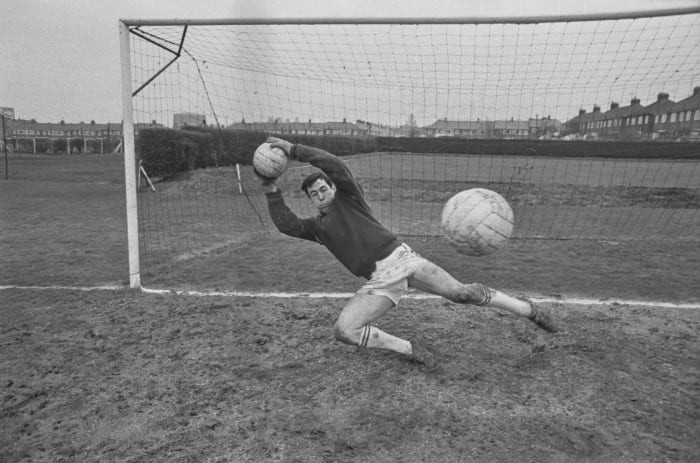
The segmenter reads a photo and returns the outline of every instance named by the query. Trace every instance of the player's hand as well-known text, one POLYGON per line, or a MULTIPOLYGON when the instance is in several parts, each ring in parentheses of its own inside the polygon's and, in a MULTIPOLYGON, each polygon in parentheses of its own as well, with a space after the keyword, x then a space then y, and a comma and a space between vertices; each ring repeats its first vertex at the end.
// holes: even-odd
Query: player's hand
POLYGON ((294 160, 292 157, 293 148, 293 144, 286 140, 281 139, 274 137, 268 137, 266 142, 271 144, 272 147, 276 147, 282 149, 286 153, 290 160, 294 160))

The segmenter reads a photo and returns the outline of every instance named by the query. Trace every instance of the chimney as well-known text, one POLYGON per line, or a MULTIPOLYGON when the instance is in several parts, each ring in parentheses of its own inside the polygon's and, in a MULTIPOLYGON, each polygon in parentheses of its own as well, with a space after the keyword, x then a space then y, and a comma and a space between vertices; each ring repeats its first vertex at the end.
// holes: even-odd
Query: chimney
POLYGON ((585 114, 586 112, 586 110, 582 108, 579 111, 579 116, 581 116, 585 114))
POLYGON ((669 98, 669 94, 663 92, 658 94, 657 99, 659 101, 666 100, 669 98))
POLYGON ((615 109, 619 107, 619 104, 616 102, 611 102, 610 108, 611 110, 615 109))
POLYGON ((596 105, 594 105, 593 108, 593 113, 597 113, 600 112, 600 106, 596 105))
POLYGON ((635 97, 631 101, 631 105, 633 106, 639 104, 640 104, 640 99, 639 99, 635 97))

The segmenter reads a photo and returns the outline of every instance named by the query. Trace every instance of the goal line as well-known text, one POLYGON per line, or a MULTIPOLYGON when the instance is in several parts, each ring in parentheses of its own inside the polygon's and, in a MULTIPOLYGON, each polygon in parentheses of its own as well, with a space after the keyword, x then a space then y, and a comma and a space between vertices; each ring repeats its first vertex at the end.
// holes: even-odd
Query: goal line
MULTIPOLYGON (((146 294, 171 295, 198 297, 247 297, 264 298, 301 299, 305 298, 316 299, 324 298, 335 299, 349 299, 355 293, 345 292, 275 292, 253 291, 209 291, 147 288, 142 286, 139 291, 146 294)), ((542 296, 528 296, 531 301, 540 303, 544 302, 574 305, 597 305, 602 306, 607 305, 678 309, 700 310, 700 303, 675 303, 669 302, 611 298, 601 299, 578 297, 550 297, 542 296)), ((49 285, 45 286, 33 285, 26 286, 22 285, 0 285, 0 291, 7 290, 40 290, 91 291, 111 291, 130 290, 129 285, 68 286, 62 285, 49 285)), ((438 296, 422 293, 413 293, 404 297, 408 299, 442 299, 438 296)))

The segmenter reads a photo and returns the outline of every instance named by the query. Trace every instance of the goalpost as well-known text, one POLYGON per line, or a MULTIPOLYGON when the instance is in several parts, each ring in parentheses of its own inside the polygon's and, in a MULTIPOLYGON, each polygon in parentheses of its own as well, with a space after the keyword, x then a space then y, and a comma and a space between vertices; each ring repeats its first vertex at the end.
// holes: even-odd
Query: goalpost
MULTIPOLYGON (((697 240, 700 221, 700 62, 700 7, 593 15, 512 18, 411 18, 180 20, 120 20, 122 94, 130 285, 140 287, 143 270, 184 266, 213 254, 229 252, 249 238, 271 231, 263 193, 249 167, 254 147, 270 134, 327 149, 342 156, 363 186, 378 219, 401 236, 439 237, 440 208, 451 195, 468 188, 483 187, 500 192, 512 205, 516 218, 514 240, 697 240), (159 185, 156 190, 138 191, 137 179, 142 166, 159 185)), ((298 187, 309 166, 292 165, 280 182, 290 207, 301 216, 312 213, 298 187)))

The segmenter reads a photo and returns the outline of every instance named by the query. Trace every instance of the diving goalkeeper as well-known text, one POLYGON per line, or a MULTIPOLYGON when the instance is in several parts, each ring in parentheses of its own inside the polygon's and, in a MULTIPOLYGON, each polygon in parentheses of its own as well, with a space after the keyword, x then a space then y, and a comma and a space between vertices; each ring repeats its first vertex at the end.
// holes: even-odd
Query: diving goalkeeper
POLYGON ((401 354, 429 368, 437 367, 440 355, 420 341, 402 339, 381 330, 371 324, 398 304, 400 300, 411 288, 441 296, 456 303, 497 308, 531 320, 539 327, 550 332, 556 332, 557 328, 548 312, 524 300, 517 299, 479 283, 463 284, 436 264, 420 256, 376 220, 366 200, 361 186, 341 159, 327 151, 271 137, 268 142, 284 151, 290 159, 308 163, 320 170, 306 177, 300 186, 319 213, 314 217, 300 219, 285 204, 281 190, 275 185, 275 180, 256 173, 263 183, 271 218, 278 230, 286 235, 323 244, 353 275, 364 277, 367 281, 344 306, 334 326, 334 336, 339 341, 364 348, 387 349, 401 354))

